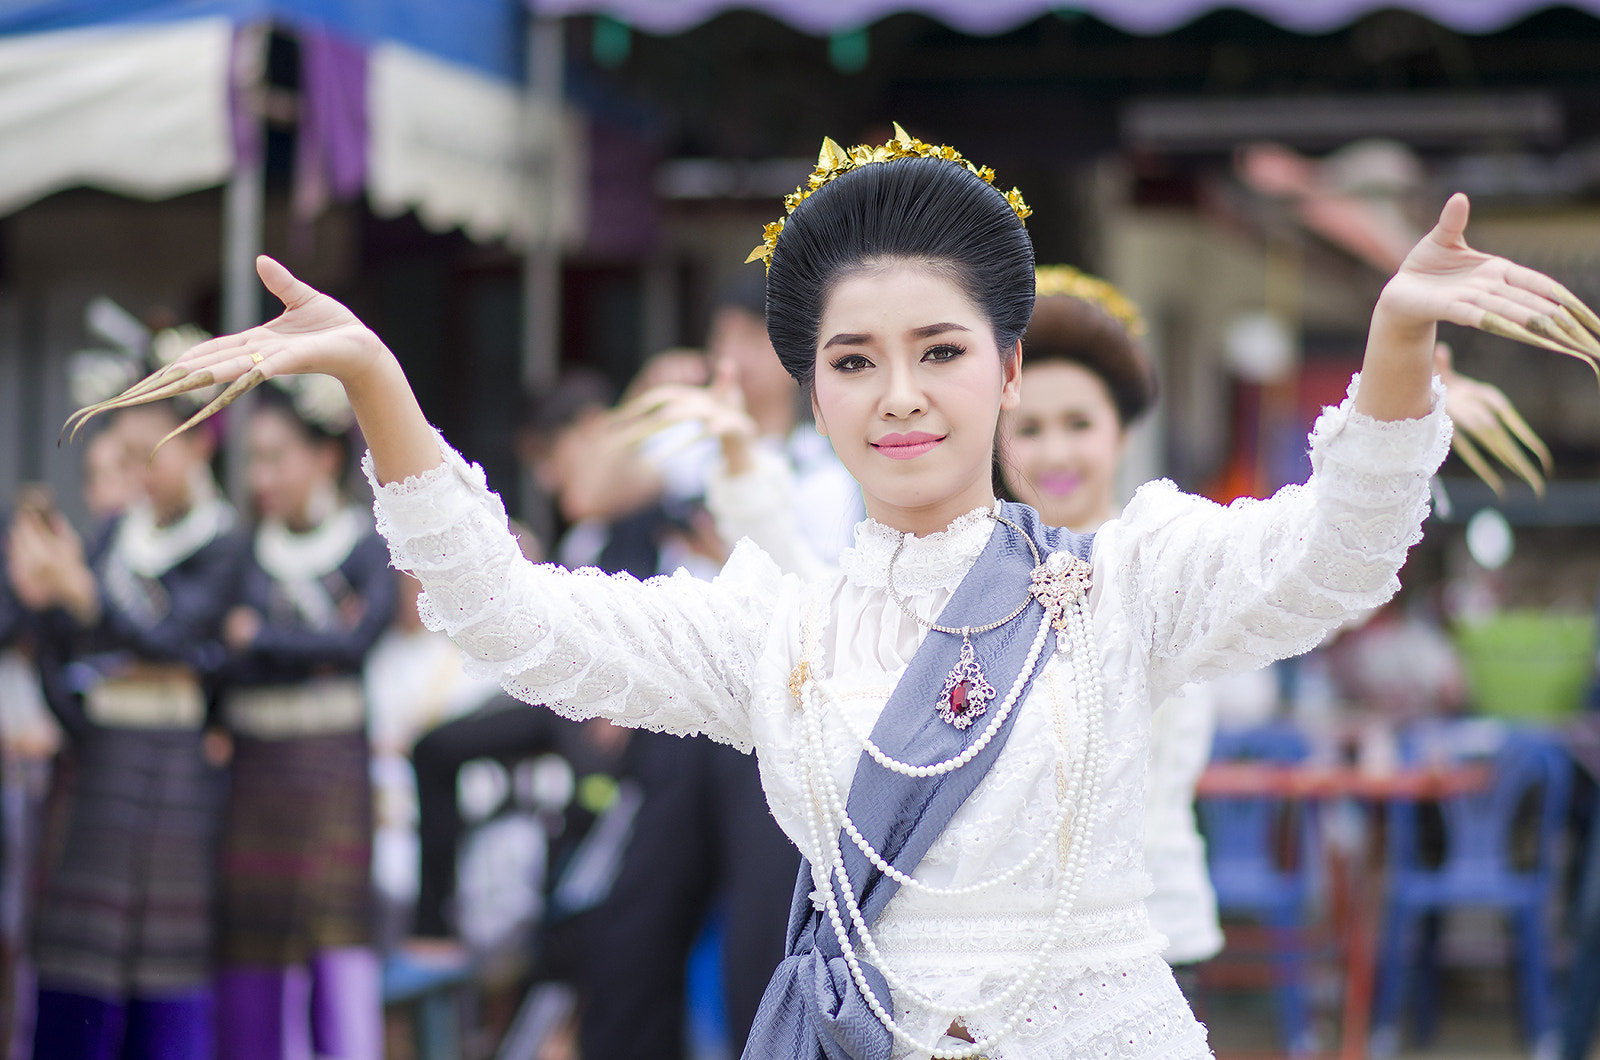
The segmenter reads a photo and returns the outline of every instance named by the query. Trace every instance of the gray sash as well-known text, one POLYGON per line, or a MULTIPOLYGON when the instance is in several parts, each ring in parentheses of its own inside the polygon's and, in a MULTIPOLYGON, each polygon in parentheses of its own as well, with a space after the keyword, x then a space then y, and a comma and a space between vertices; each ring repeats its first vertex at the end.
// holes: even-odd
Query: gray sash
MULTIPOLYGON (((811 903, 812 869, 803 860, 792 901, 785 956, 764 994, 742 1057, 753 1060, 890 1060, 892 1035, 871 1012, 851 976, 829 918, 811 903)), ((846 811, 866 840, 901 873, 910 874, 999 756, 1019 711, 1015 707, 990 743, 964 767, 935 777, 913 778, 885 769, 863 751, 850 788, 846 811)), ((986 729, 991 718, 982 716, 964 732, 941 720, 935 706, 945 679, 960 658, 961 638, 931 631, 924 639, 875 724, 871 738, 886 755, 903 762, 930 764, 958 755, 986 729)), ((941 626, 986 625, 1014 606, 1029 586, 1034 554, 1015 532, 1001 524, 939 616, 941 626)), ((973 649, 990 683, 1003 698, 1020 673, 1044 612, 1033 600, 1021 616, 999 629, 972 637, 973 649)), ((848 875, 867 924, 874 923, 899 886, 871 863, 849 837, 841 834, 840 843, 848 875)), ((1002 513, 1032 537, 1043 556, 1062 550, 1089 562, 1093 537, 1042 525, 1036 512, 1027 506, 1005 502, 1002 513)), ((878 1001, 890 1006, 888 985, 854 941, 865 974, 878 1001)), ((1035 676, 1054 647, 1054 631, 1050 631, 1035 676)), ((842 915, 844 902, 838 881, 829 876, 842 915)))

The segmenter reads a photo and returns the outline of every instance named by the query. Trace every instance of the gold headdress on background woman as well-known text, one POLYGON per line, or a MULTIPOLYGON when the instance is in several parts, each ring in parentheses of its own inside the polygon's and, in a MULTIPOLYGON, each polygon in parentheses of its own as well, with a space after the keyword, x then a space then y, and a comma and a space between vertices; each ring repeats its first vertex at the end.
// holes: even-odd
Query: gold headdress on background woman
POLYGON ((1038 296, 1066 295, 1092 304, 1122 325, 1131 336, 1140 337, 1146 333, 1145 322, 1136 304, 1111 283, 1067 265, 1039 266, 1036 270, 1036 292, 1038 296))

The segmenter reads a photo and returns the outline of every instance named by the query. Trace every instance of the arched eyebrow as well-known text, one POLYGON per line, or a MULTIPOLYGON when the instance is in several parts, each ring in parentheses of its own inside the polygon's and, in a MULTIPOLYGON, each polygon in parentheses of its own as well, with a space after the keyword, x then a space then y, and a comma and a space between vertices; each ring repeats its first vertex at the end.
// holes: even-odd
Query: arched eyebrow
MULTIPOLYGON (((952 331, 969 332, 970 328, 953 322, 940 322, 913 329, 908 334, 911 339, 919 340, 952 331)), ((862 346, 871 344, 872 339, 870 335, 855 333, 839 333, 827 340, 823 346, 823 350, 837 345, 862 346)))
POLYGON ((954 331, 969 332, 970 329, 957 323, 949 322, 940 322, 915 329, 908 333, 912 339, 917 340, 928 338, 942 333, 954 331))

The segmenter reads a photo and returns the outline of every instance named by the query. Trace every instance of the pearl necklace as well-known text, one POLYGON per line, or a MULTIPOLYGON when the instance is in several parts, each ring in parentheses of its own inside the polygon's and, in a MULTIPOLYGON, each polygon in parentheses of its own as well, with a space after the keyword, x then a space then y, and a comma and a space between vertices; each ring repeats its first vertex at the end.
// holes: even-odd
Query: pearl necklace
MULTIPOLYGON (((1059 800, 1055 815, 1039 843, 1021 860, 1008 869, 996 875, 965 886, 948 888, 934 887, 902 872, 886 860, 858 830, 842 806, 831 771, 824 771, 823 776, 829 807, 841 819, 843 829, 872 864, 902 886, 938 897, 962 896, 993 888, 1012 879, 1028 868, 1053 845, 1067 814, 1068 801, 1059 800)), ((857 743, 884 767, 908 776, 929 775, 913 772, 926 767, 911 766, 885 755, 865 733, 858 729, 845 711, 839 710, 838 717, 857 743)), ((996 719, 981 740, 985 745, 1009 712, 1031 672, 1034 655, 1030 655, 1030 664, 1021 674, 996 719)), ((811 695, 820 695, 828 705, 840 705, 831 692, 813 681, 811 695)), ((1049 620, 1047 615, 1035 644, 1036 653, 1048 628, 1049 620)))
MULTIPOLYGON (((886 593, 905 614, 919 624, 933 631, 962 637, 959 659, 946 678, 936 704, 936 709, 944 721, 961 730, 969 728, 984 713, 996 694, 976 657, 971 636, 1000 628, 1020 616, 1038 595, 1031 586, 1020 604, 1003 617, 985 624, 950 627, 922 618, 897 592, 894 582, 894 566, 911 535, 901 534, 886 569, 886 593)), ((1014 522, 990 508, 986 513, 991 520, 1009 527, 1022 537, 1032 553, 1035 571, 1043 569, 1043 563, 1037 546, 1030 535, 1014 522)), ((1036 654, 1030 657, 1030 668, 1036 654)), ((1036 649, 1042 642, 1042 632, 1036 649)))
POLYGON ((924 885, 894 868, 859 833, 842 804, 829 767, 821 720, 824 699, 831 700, 812 675, 809 658, 820 657, 820 632, 807 622, 804 659, 796 669, 796 692, 806 719, 807 822, 814 849, 826 854, 850 919, 868 957, 894 991, 939 1015, 957 1016, 992 1010, 1020 994, 1020 1001, 998 1030, 963 1049, 947 1049, 922 1041, 901 1027, 876 996, 861 967, 827 870, 816 881, 847 966, 868 1007, 897 1040, 938 1060, 965 1060, 976 1057, 1013 1030, 1039 995, 1048 958, 1064 930, 1087 872, 1092 809, 1099 803, 1104 697, 1103 683, 1088 626, 1086 594, 1081 593, 1046 615, 1020 679, 974 749, 931 767, 900 762, 887 755, 846 720, 846 726, 878 764, 909 776, 930 776, 964 766, 990 740, 1015 704, 1038 658, 1047 629, 1053 623, 1066 642, 1057 648, 1071 655, 1074 666, 1073 718, 1084 735, 1083 754, 1075 761, 1046 841, 1055 840, 1071 806, 1073 826, 1049 931, 1025 972, 999 995, 980 1006, 956 1010, 918 992, 886 963, 861 912, 844 863, 838 833, 843 829, 875 866, 898 882, 934 894, 962 895, 1011 879, 1048 848, 1044 841, 1019 864, 993 878, 967 887, 939 889, 924 885))

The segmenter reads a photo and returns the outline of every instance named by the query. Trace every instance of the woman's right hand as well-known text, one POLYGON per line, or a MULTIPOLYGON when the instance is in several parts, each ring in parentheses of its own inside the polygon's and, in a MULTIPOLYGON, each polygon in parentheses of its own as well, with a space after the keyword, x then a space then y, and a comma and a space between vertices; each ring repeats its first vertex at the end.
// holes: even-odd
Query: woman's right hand
POLYGON ((349 391, 393 363, 393 357, 377 336, 340 302, 302 282, 278 261, 264 255, 256 259, 257 272, 267 289, 284 303, 284 310, 271 321, 236 334, 220 336, 191 348, 175 361, 194 371, 209 368, 219 382, 231 382, 258 366, 263 377, 319 373, 337 377, 349 391))
POLYGON ((193 374, 207 370, 215 383, 228 383, 243 379, 247 382, 224 393, 222 400, 237 396, 235 390, 275 377, 296 374, 327 374, 341 381, 372 456, 378 482, 385 484, 427 472, 442 463, 440 449, 397 360, 372 331, 343 305, 296 278, 280 263, 264 255, 257 258, 257 271, 268 290, 283 302, 285 309, 274 320, 234 335, 222 336, 197 345, 172 362, 193 374))

